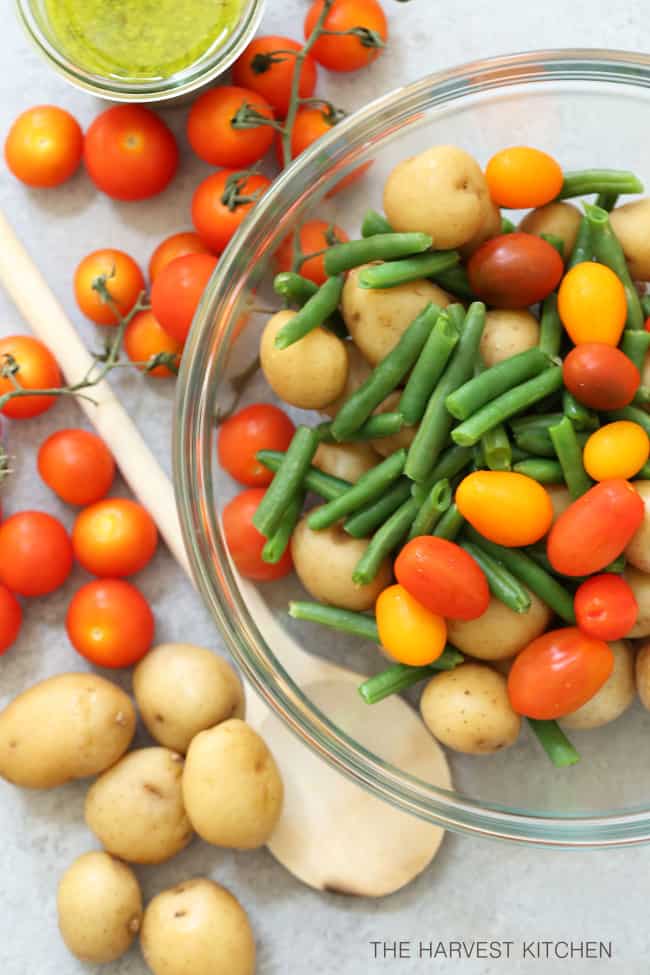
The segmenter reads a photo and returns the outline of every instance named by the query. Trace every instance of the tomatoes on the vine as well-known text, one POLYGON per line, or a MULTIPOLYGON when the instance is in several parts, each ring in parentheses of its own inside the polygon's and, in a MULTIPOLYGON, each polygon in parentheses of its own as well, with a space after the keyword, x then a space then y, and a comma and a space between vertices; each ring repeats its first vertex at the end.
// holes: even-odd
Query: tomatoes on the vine
POLYGON ((578 625, 583 632, 592 637, 607 641, 614 641, 625 637, 633 627, 637 619, 639 608, 633 591, 625 579, 618 575, 606 573, 589 578, 581 584, 575 594, 574 605, 578 625))
POLYGON ((146 566, 155 553, 158 537, 156 525, 144 507, 136 502, 125 498, 109 498, 87 507, 77 516, 72 533, 72 542, 75 555, 80 564, 90 573, 102 577, 119 578, 135 574, 146 566))
POLYGON ((607 411, 621 409, 632 402, 640 384, 641 379, 639 371, 632 361, 619 349, 603 343, 583 343, 572 349, 565 358, 563 365, 563 381, 570 393, 580 402, 593 409, 607 411))
POLYGON ((487 609, 490 597, 487 581, 483 571, 471 555, 454 542, 424 534, 409 541, 400 552, 394 566, 395 575, 400 585, 430 612, 449 619, 472 620, 482 615, 487 609))
POLYGON ((182 345, 187 338, 194 314, 208 282, 217 263, 217 258, 207 254, 191 254, 173 261, 162 270, 154 282, 151 291, 152 310, 156 319, 169 335, 182 345))
POLYGON ((105 497, 113 482, 115 474, 115 463, 110 452, 102 439, 94 433, 81 429, 64 429, 55 433, 45 440, 39 449, 37 462, 39 473, 45 483, 66 503, 81 506, 95 503, 105 497))
POLYGON ((196 253, 211 253, 209 249, 194 231, 182 231, 169 236, 156 247, 150 258, 148 268, 150 281, 153 282, 162 269, 174 259, 196 253))
POLYGON ((563 276, 564 268, 562 258, 551 244, 537 236, 520 232, 514 232, 495 237, 482 244, 472 255, 467 266, 471 288, 477 296, 489 304, 502 308, 525 308, 542 300, 557 286, 563 276))
MULTIPOLYGON (((15 380, 25 389, 52 389, 61 387, 62 378, 58 365, 47 347, 38 340, 29 336, 15 335, 0 339, 0 366, 16 370, 14 374, 15 380)), ((55 395, 36 395, 15 397, 7 401, 0 412, 11 419, 24 419, 38 416, 52 407, 57 399, 55 395)), ((15 387, 10 378, 0 377, 0 397, 12 391, 15 387)))
POLYGON ((144 276, 136 262, 127 254, 120 250, 108 248, 95 251, 89 254, 79 263, 74 276, 74 292, 79 309, 93 322, 103 325, 117 325, 119 321, 115 306, 120 315, 124 316, 132 309, 145 286, 144 276), (92 286, 98 278, 105 278, 106 288, 110 294, 112 302, 103 301, 101 294, 92 286))
MULTIPOLYGON (((320 286, 327 278, 324 263, 324 256, 321 252, 333 243, 340 242, 345 242, 349 240, 347 233, 340 227, 322 220, 310 220, 301 225, 298 235, 298 240, 300 251, 303 255, 314 254, 318 255, 303 261, 298 269, 300 274, 320 286)), ((285 238, 275 254, 275 264, 278 272, 289 271, 293 269, 295 235, 291 234, 285 238)))
MULTIPOLYGON (((303 107, 297 111, 290 139, 291 155, 293 159, 299 155, 309 146, 323 135, 328 133, 338 120, 338 114, 327 105, 321 107, 303 107)), ((284 165, 284 152, 281 138, 279 134, 276 138, 276 154, 280 165, 284 165)))
POLYGON ((260 160, 268 150, 273 142, 274 128, 262 120, 273 121, 273 111, 267 100, 255 91, 237 86, 221 86, 206 91, 193 104, 188 117, 187 132, 189 143, 196 154, 207 163, 215 166, 243 169, 260 160), (261 120, 255 124, 256 117, 261 120))
POLYGON ((22 511, 7 518, 0 526, 0 582, 13 592, 29 597, 46 595, 63 585, 71 571, 73 562, 73 550, 69 535, 60 521, 48 514, 38 511, 22 511))
POLYGON ((33 187, 54 187, 64 182, 74 174, 81 161, 83 150, 83 135, 80 126, 70 113, 56 106, 45 105, 31 108, 19 115, 12 125, 5 142, 5 158, 10 171, 22 182, 33 187))
POLYGON ((0 584, 0 655, 4 654, 15 642, 19 633, 22 621, 22 608, 15 596, 6 586, 0 584))
POLYGON ((270 184, 270 180, 261 174, 255 174, 239 178, 235 170, 222 170, 209 176, 197 187, 192 200, 192 221, 202 241, 214 252, 221 253, 227 245, 247 214, 270 184))
POLYGON ((66 627, 70 641, 78 653, 97 666, 109 668, 129 667, 138 662, 150 648, 153 641, 155 624, 152 612, 145 598, 136 587, 121 579, 101 579, 90 582, 77 591, 69 606, 66 618, 66 627))
POLYGON ((231 556, 238 570, 244 577, 257 581, 271 581, 281 578, 292 571, 293 563, 289 547, 285 551, 277 563, 267 563, 262 560, 262 553, 266 540, 254 526, 252 519, 265 493, 265 488, 251 488, 242 492, 230 501, 224 508, 222 518, 225 539, 231 556))
POLYGON ((124 348, 130 360, 138 364, 138 368, 142 371, 147 370, 148 375, 157 378, 163 378, 172 376, 176 374, 180 363, 181 343, 164 330, 151 310, 147 309, 137 313, 128 324, 124 334, 124 348), (146 365, 161 354, 169 355, 172 368, 165 363, 161 363, 148 370, 146 365))
POLYGON ((245 485, 255 487, 266 486, 271 483, 274 475, 256 459, 256 453, 261 450, 272 450, 285 451, 288 447, 295 431, 294 424, 280 408, 268 403, 259 403, 246 407, 224 421, 219 428, 217 447, 219 463, 234 479, 245 485))
MULTIPOLYGON (((330 70, 341 72, 355 71, 367 65, 377 58, 388 37, 388 26, 384 12, 378 0, 335 0, 324 20, 323 28, 336 34, 319 36, 312 49, 313 58, 330 70)), ((313 0, 305 19, 304 30, 306 39, 310 36, 323 11, 324 0, 313 0)))
MULTIPOLYGON (((254 38, 232 67, 232 77, 235 85, 255 91, 264 98, 275 111, 280 118, 284 118, 289 110, 291 90, 296 68, 296 55, 301 49, 301 45, 293 39, 275 35, 254 38)), ((315 89, 317 77, 317 68, 314 59, 306 54, 301 65, 297 96, 303 99, 311 97, 315 89)))

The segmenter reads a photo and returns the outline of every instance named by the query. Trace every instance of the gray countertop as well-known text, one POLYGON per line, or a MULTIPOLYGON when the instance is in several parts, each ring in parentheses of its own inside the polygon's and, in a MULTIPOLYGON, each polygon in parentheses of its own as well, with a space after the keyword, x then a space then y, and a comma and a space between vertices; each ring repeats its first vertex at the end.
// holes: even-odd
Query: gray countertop
MULTIPOLYGON (((259 945, 259 975, 312 972, 357 975, 368 972, 531 973, 540 971, 639 975, 648 971, 645 897, 650 895, 650 851, 645 848, 612 851, 561 853, 449 835, 432 867, 405 891, 379 902, 320 895, 299 885, 265 851, 236 855, 196 843, 166 866, 138 870, 147 896, 187 876, 206 872, 233 889, 251 914, 259 945), (524 957, 524 941, 612 941, 612 959, 561 961, 524 957), (483 940, 514 943, 493 948, 502 957, 461 959, 449 941, 470 943, 483 940), (419 958, 419 944, 440 941, 455 957, 419 958), (383 942, 404 941, 400 961, 383 952, 383 942)), ((545 47, 591 46, 638 50, 646 45, 648 5, 641 0, 520 3, 515 0, 459 0, 446 4, 420 0, 404 5, 385 0, 392 35, 390 50, 366 72, 339 77, 323 75, 321 91, 351 109, 380 93, 429 71, 484 56, 545 47)), ((83 785, 70 785, 50 793, 22 793, 3 785, 0 789, 0 972, 4 975, 63 975, 92 970, 68 956, 56 931, 55 893, 58 877, 74 857, 95 845, 82 823, 83 785)), ((188 224, 188 203, 193 187, 208 168, 190 156, 183 138, 184 164, 171 192, 138 205, 118 205, 96 193, 82 173, 56 192, 30 192, 0 169, 0 203, 89 343, 93 341, 92 328, 78 319, 71 293, 71 276, 80 258, 96 247, 117 245, 145 263, 156 241, 188 224)), ((74 91, 52 73, 23 36, 13 14, 11 0, 2 0, 3 24, 0 123, 2 138, 16 114, 32 104, 50 102, 65 105, 86 125, 101 106, 90 97, 74 91)), ((19 644, 0 661, 1 699, 7 699, 40 678, 83 665, 67 643, 62 622, 69 598, 83 577, 77 569, 63 591, 29 605, 19 644)), ((207 613, 168 554, 162 550, 138 581, 156 609, 158 640, 186 639, 218 649, 221 644, 207 613)), ((11 444, 16 474, 3 498, 7 511, 34 505, 58 513, 70 525, 72 514, 54 501, 35 475, 35 448, 53 429, 81 423, 75 404, 62 402, 44 417, 12 428, 11 444)), ((134 418, 168 469, 174 385, 119 377, 119 389, 134 418)), ((269 0, 263 30, 297 35, 307 0, 269 0)), ((143 975, 146 969, 136 949, 104 970, 109 975, 143 975)), ((0 292, 0 335, 23 329, 16 312, 0 292)), ((178 109, 164 113, 177 132, 182 129, 183 113, 178 109)))

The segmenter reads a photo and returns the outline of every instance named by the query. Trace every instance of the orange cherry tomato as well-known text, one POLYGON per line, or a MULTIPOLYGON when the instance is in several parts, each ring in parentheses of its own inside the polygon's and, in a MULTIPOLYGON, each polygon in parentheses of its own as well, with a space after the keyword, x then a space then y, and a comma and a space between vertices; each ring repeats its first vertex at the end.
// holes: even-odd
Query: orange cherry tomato
POLYGON ((235 176, 235 170, 222 170, 209 176, 197 187, 192 200, 192 221, 202 242, 214 252, 221 254, 248 213, 270 184, 270 180, 260 174, 254 174, 241 180, 236 194, 229 187, 229 179, 235 176))
MULTIPOLYGON (((24 389, 49 389, 61 387, 62 379, 58 365, 47 347, 37 339, 28 336, 14 335, 0 339, 0 368, 6 365, 10 366, 13 361, 18 367, 14 377, 24 389)), ((12 419, 25 419, 35 417, 49 410, 56 403, 56 396, 35 395, 24 397, 18 397, 8 400, 0 411, 5 416, 12 419)), ((0 377, 0 397, 13 390, 14 386, 10 379, 0 377)))
POLYGON ((93 283, 99 278, 105 278, 106 287, 119 311, 122 316, 128 314, 145 288, 144 276, 136 262, 125 252, 114 249, 101 249, 88 254, 79 264, 74 274, 74 291, 77 304, 84 315, 97 324, 106 325, 116 325, 120 322, 111 303, 104 302, 98 292, 93 289, 93 283))
POLYGON ((124 334, 124 347, 129 359, 136 363, 141 363, 137 367, 142 371, 147 370, 148 375, 157 378, 169 377, 177 374, 180 361, 181 344, 166 331, 162 327, 151 310, 143 310, 135 315, 128 324, 124 334), (172 356, 172 368, 165 364, 156 365, 153 369, 147 369, 146 365, 163 352, 172 356))
POLYGON ((39 511, 22 511, 11 516, 0 525, 0 582, 13 592, 30 597, 46 595, 63 585, 72 569, 73 551, 69 536, 61 522, 50 515, 39 511))
POLYGON ((0 585, 0 655, 4 654, 15 642, 19 633, 22 621, 22 608, 13 593, 5 585, 0 585))
MULTIPOLYGON (((296 115, 290 142, 292 160, 299 155, 316 140, 331 130, 338 120, 327 108, 304 107, 299 109, 296 115)), ((281 138, 278 134, 275 144, 276 154, 280 166, 284 166, 284 152, 281 138)))
POLYGON ((294 425, 284 412, 272 404, 261 403, 249 406, 239 411, 224 421, 219 428, 217 446, 219 463, 234 479, 245 485, 256 487, 270 485, 274 475, 256 459, 256 453, 260 450, 272 450, 285 451, 288 447, 295 431, 294 425))
POLYGON ((472 473, 463 479, 456 491, 456 503, 460 512, 473 527, 486 538, 498 544, 509 547, 518 547, 532 544, 544 536, 551 526, 553 515, 553 507, 548 493, 539 483, 524 475, 512 472, 497 472, 480 470, 472 473))
POLYGON ((192 254, 174 260, 163 269, 154 281, 151 291, 152 313, 165 331, 179 344, 184 344, 188 334, 195 311, 217 263, 217 258, 207 254, 192 254))
POLYGON ((224 508, 222 518, 225 540, 235 565, 243 577, 258 581, 271 581, 284 577, 292 571, 293 563, 289 547, 285 551, 279 561, 275 564, 267 563, 262 560, 262 553, 266 540, 257 530, 253 524, 252 519, 265 493, 264 488, 251 488, 242 492, 230 501, 224 508))
POLYGON ((135 574, 147 565, 155 553, 158 537, 155 523, 144 507, 130 499, 122 498, 110 498, 98 502, 86 508, 78 515, 73 528, 72 541, 75 555, 80 564, 91 574, 101 577, 121 578, 135 574))
POLYGON ((590 578, 580 585, 575 595, 574 604, 577 622, 580 629, 589 636, 606 641, 612 641, 624 638, 630 631, 636 622, 638 615, 638 604, 631 588, 623 577, 613 574, 601 574, 590 578))
POLYGON ((149 277, 152 283, 162 269, 174 259, 196 253, 212 253, 194 231, 184 231, 169 236, 158 245, 152 254, 148 266, 149 277))
POLYGON ((517 146, 504 149, 494 155, 487 164, 485 175, 492 200, 499 206, 517 209, 538 207, 547 204, 556 198, 562 188, 563 180, 563 172, 556 160, 541 150, 525 146, 517 146))
POLYGON ((467 265, 468 275, 472 289, 476 295, 489 304, 502 308, 524 308, 539 302, 555 289, 562 277, 564 270, 563 260, 554 247, 540 237, 520 232, 514 232, 494 237, 484 243, 472 254, 467 265))
POLYGON ((120 579, 102 579, 90 582, 77 591, 69 606, 66 618, 66 627, 70 641, 77 652, 96 666, 114 669, 132 666, 146 654, 153 642, 155 625, 153 614, 146 600, 136 587, 120 579))
POLYGON ((619 349, 600 343, 583 343, 572 349, 563 361, 563 376, 564 384, 574 397, 590 408, 607 411, 621 409, 632 402, 639 386, 641 379, 639 371, 632 361, 619 349))
POLYGON ((9 169, 22 182, 33 187, 54 187, 68 180, 76 171, 81 161, 83 150, 83 135, 80 126, 70 113, 56 106, 46 105, 32 108, 22 113, 14 122, 5 141, 5 158, 9 169))
POLYGON ((450 619, 471 620, 481 616, 487 609, 490 597, 487 581, 483 571, 470 554, 453 542, 432 536, 419 536, 407 543, 399 554, 394 566, 395 575, 399 583, 430 612, 450 619))
POLYGON ((145 199, 163 191, 175 175, 179 157, 178 148, 174 135, 164 122, 150 110, 140 105, 126 104, 108 108, 94 120, 87 131, 84 148, 84 161, 91 179, 99 189, 114 199, 128 201, 145 199))
POLYGON ((375 611, 381 645, 396 661, 413 666, 422 666, 433 662, 441 655, 445 647, 447 636, 447 627, 443 617, 428 610, 402 585, 392 585, 381 592, 376 602, 375 611))
POLYGON ((578 709, 597 693, 612 673, 614 661, 612 650, 604 641, 588 636, 576 627, 567 627, 548 632, 534 640, 517 655, 508 675, 508 691, 512 707, 519 713, 535 719, 544 720, 557 719, 578 709))
POLYGON ((221 86, 209 90, 197 98, 190 111, 187 124, 187 136, 192 149, 202 159, 211 165, 239 169, 248 167, 262 158, 272 145, 275 128, 262 122, 251 127, 238 128, 235 119, 249 108, 251 113, 273 121, 273 111, 267 100, 255 91, 235 86, 221 86))
POLYGON ((55 433, 45 440, 38 452, 38 471, 44 482, 66 503, 82 506, 95 503, 105 497, 113 482, 115 474, 115 462, 103 440, 95 434, 82 429, 65 429, 55 433))
POLYGON ((563 324, 575 346, 584 343, 601 343, 611 346, 618 346, 627 316, 627 305, 624 287, 617 275, 610 268, 595 262, 583 262, 569 270, 562 281, 558 293, 558 310, 563 324))
MULTIPOLYGON (((349 240, 347 233, 337 225, 320 220, 312 220, 306 222, 300 227, 299 236, 300 251, 304 254, 316 253, 330 246, 328 235, 332 234, 333 238, 341 243, 349 240)), ((320 254, 303 262, 299 269, 299 273, 319 286, 325 282, 327 276, 324 265, 324 255, 320 254)), ((276 271, 280 272, 292 270, 294 255, 294 235, 292 234, 285 238, 275 254, 276 271)))
MULTIPOLYGON (((293 39, 281 36, 272 35, 254 38, 232 67, 232 78, 235 85, 255 91, 264 98, 275 111, 279 118, 284 118, 288 112, 292 85, 296 67, 296 59, 293 53, 301 51, 301 45, 293 39)), ((298 94, 300 98, 309 98, 313 93, 316 85, 317 69, 314 59, 308 54, 304 59, 300 71, 298 94)))
MULTIPOLYGON (((333 36, 323 35, 315 43, 311 51, 314 58, 322 65, 330 70, 341 72, 355 71, 367 65, 377 58, 383 48, 365 44, 363 38, 353 34, 333 36)), ((360 28, 376 36, 385 44, 388 36, 388 26, 384 12, 377 0, 335 0, 323 23, 327 31, 345 32, 360 28)), ((305 38, 309 38, 322 12, 324 0, 315 0, 310 7, 306 16, 304 27, 305 38)))
POLYGON ((619 478, 628 479, 636 475, 646 462, 650 453, 650 440, 646 432, 639 424, 623 420, 604 425, 589 436, 583 451, 583 461, 585 469, 591 478, 597 481, 619 478))
POLYGON ((549 534, 547 545, 548 557, 554 569, 561 574, 571 576, 591 575, 602 570, 622 553, 641 524, 644 517, 644 503, 630 483, 621 479, 601 481, 571 504, 556 520, 549 534))

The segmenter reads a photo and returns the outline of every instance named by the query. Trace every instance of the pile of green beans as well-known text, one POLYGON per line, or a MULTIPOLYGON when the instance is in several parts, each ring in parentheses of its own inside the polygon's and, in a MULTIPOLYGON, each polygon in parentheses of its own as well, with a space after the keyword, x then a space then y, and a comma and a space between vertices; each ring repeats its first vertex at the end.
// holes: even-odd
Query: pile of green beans
MULTIPOLYGON (((338 497, 352 486, 350 482, 326 473, 317 468, 310 465, 306 470, 303 480, 303 486, 308 490, 320 496, 326 500, 330 501, 338 497)), ((274 473, 278 472, 286 455, 283 451, 261 450, 256 455, 257 460, 274 473)))
MULTIPOLYGON (((585 205, 586 218, 589 223, 593 253, 596 259, 610 268, 618 276, 622 283, 625 291, 627 306, 627 314, 626 327, 630 329, 642 329, 644 325, 644 317, 639 296, 635 285, 632 280, 622 248, 611 227, 608 212, 600 207, 589 205, 585 205)), ((640 192, 638 191, 623 191, 627 192, 640 192)))
POLYGON ((297 429, 274 478, 264 495, 253 517, 253 523, 257 530, 268 539, 278 529, 288 503, 302 490, 308 470, 319 443, 317 431, 301 425, 297 429))
MULTIPOLYGON (((345 439, 349 442, 357 442, 375 440, 393 436, 399 433, 405 424, 405 419, 402 413, 392 412, 374 414, 367 420, 352 434, 345 439)), ((332 431, 332 420, 316 426, 320 441, 324 443, 337 443, 336 439, 332 431)))
POLYGON ((350 241, 333 245, 326 250, 324 257, 325 270, 328 276, 335 276, 364 264, 411 256, 430 249, 432 245, 432 238, 425 234, 417 232, 413 233, 380 233, 364 239, 350 241))
POLYGON ((313 530, 322 530, 379 498, 394 482, 402 474, 406 457, 406 449, 401 449, 392 454, 374 467, 360 476, 356 483, 336 498, 313 512, 308 518, 308 525, 313 530))
POLYGON ((437 319, 422 349, 399 400, 399 411, 408 425, 415 425, 422 419, 429 399, 435 388, 460 337, 458 329, 446 313, 441 313, 439 309, 437 319))
POLYGON ((373 581, 377 574, 383 561, 405 538, 418 511, 419 506, 417 501, 411 497, 401 504, 381 526, 372 537, 366 549, 354 569, 352 578, 354 583, 358 585, 364 585, 373 581))
POLYGON ((447 479, 442 479, 433 486, 424 499, 414 519, 408 536, 409 540, 419 536, 431 534, 442 514, 449 508, 452 498, 451 487, 447 479))
POLYGON ((642 193, 644 189, 642 182, 631 172, 619 170, 595 169, 584 170, 564 173, 563 185, 558 196, 559 200, 580 196, 605 193, 626 194, 633 194, 642 193))
POLYGON ((428 277, 448 271, 458 265, 460 258, 456 251, 443 251, 422 254, 397 261, 392 261, 363 268, 358 276, 358 285, 365 289, 384 289, 398 286, 424 277, 428 277))
POLYGON ((378 500, 362 508, 344 521, 344 530, 353 537, 364 538, 370 535, 385 522, 387 518, 411 496, 411 485, 407 478, 402 478, 395 484, 378 500))
POLYGON ((530 609, 531 599, 522 583, 495 558, 475 544, 466 540, 461 540, 460 544, 474 559, 484 572, 491 593, 509 608, 519 614, 525 613, 530 609))
POLYGON ((483 406, 514 387, 538 375, 548 368, 551 363, 548 356, 538 347, 534 347, 502 361, 490 368, 482 371, 446 397, 445 404, 448 411, 458 420, 465 420, 474 414, 483 406))
POLYGON ((392 695, 398 693, 434 676, 441 671, 453 669, 465 660, 463 656, 455 647, 447 645, 441 655, 431 664, 423 666, 411 666, 403 664, 396 664, 363 682, 358 689, 360 694, 367 704, 375 704, 392 695))
POLYGON ((297 342, 316 328, 322 326, 327 319, 338 309, 343 286, 343 276, 329 277, 324 284, 312 295, 300 309, 278 332, 274 341, 275 347, 282 350, 297 342))
POLYGON ((572 500, 576 500, 594 485, 584 469, 582 458, 582 451, 577 438, 575 430, 568 416, 564 416, 558 424, 549 427, 549 433, 563 473, 563 477, 572 500))

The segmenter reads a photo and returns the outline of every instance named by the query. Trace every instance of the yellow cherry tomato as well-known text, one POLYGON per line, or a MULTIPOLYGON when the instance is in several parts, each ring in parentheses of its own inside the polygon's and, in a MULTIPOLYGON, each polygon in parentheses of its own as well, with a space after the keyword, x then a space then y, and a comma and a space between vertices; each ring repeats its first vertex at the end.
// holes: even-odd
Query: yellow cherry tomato
POLYGON ((627 307, 624 287, 617 275, 605 265, 593 262, 585 262, 577 265, 568 272, 563 279, 558 292, 558 309, 562 323, 575 345, 583 343, 600 343, 615 347, 619 342, 627 316, 627 307))
POLYGON ((586 472, 596 481, 620 478, 627 480, 636 475, 646 462, 650 454, 650 440, 646 432, 639 424, 628 421, 616 421, 601 427, 588 438, 583 451, 583 462, 586 472))
POLYGON ((447 636, 447 627, 444 618, 429 611, 398 583, 383 590, 376 602, 375 612, 381 644, 396 661, 413 666, 421 666, 432 663, 441 655, 445 647, 447 636))
POLYGON ((538 483, 531 478, 521 474, 508 472, 477 471, 464 478, 457 489, 455 500, 461 514, 484 537, 498 544, 509 547, 525 546, 539 540, 550 528, 553 517, 553 507, 547 491, 538 483))
POLYGON ((563 185, 563 172, 556 160, 541 150, 525 146, 516 146, 504 149, 494 155, 487 164, 485 175, 492 200, 498 205, 517 209, 542 206, 555 199, 563 185))

